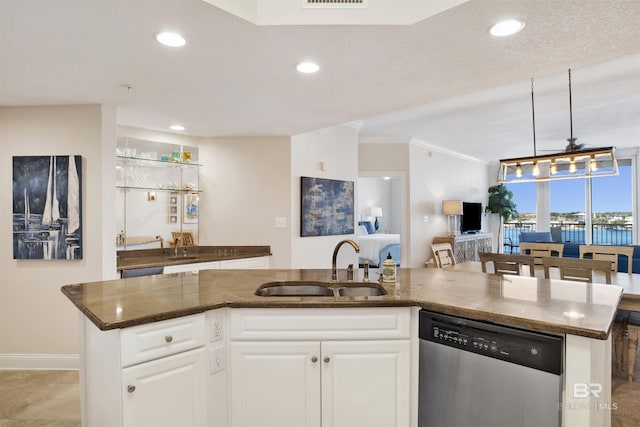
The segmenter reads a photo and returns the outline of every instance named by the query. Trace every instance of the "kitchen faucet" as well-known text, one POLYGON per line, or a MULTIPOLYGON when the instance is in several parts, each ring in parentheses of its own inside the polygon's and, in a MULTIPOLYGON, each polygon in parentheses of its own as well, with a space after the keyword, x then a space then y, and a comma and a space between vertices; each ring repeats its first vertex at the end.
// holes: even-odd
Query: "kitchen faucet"
POLYGON ((337 272, 337 256, 340 248, 343 244, 347 243, 351 245, 354 249, 356 253, 360 253, 360 249, 357 243, 351 240, 347 239, 339 242, 336 246, 333 253, 332 260, 332 281, 338 281, 337 272))
POLYGON ((176 237, 174 241, 174 253, 177 258, 178 255, 178 246, 180 241, 180 237, 176 237))

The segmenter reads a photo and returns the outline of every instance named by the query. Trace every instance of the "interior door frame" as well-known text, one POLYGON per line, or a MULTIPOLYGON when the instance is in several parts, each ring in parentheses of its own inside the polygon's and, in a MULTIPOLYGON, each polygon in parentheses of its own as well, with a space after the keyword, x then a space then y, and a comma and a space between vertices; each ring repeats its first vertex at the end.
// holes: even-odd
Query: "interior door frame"
MULTIPOLYGON (((399 178, 401 191, 400 198, 401 202, 400 211, 401 224, 400 229, 400 267, 411 267, 407 264, 411 258, 409 253, 411 245, 409 244, 408 237, 408 227, 409 221, 407 216, 409 211, 407 208, 407 186, 406 171, 359 171, 358 178, 382 178, 386 177, 399 178)), ((359 196, 359 188, 358 190, 358 198, 359 196)))

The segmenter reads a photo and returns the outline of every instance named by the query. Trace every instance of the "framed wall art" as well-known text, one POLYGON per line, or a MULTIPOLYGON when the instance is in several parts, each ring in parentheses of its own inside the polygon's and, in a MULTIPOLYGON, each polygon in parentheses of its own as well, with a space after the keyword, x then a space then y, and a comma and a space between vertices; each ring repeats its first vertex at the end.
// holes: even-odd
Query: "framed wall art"
POLYGON ((354 182, 310 177, 301 177, 301 237, 335 235, 354 234, 354 182))
POLYGON ((13 156, 13 259, 40 259, 47 260, 64 259, 68 260, 83 259, 82 220, 82 157, 78 155, 70 156, 13 156))

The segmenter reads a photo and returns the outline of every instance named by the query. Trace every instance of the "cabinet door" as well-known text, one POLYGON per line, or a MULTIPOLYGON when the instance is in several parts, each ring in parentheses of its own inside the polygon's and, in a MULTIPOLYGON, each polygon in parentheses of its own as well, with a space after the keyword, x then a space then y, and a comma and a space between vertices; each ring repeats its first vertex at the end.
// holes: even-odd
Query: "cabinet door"
POLYGON ((237 427, 320 427, 320 344, 316 342, 231 342, 230 349, 231 408, 231 425, 237 427))
POLYGON ((206 426, 206 383, 208 374, 206 353, 204 348, 198 349, 136 365, 122 370, 123 404, 123 427, 145 427, 206 426))
POLYGON ((220 261, 220 269, 269 269, 269 257, 254 257, 252 258, 247 258, 227 260, 220 261))
POLYGON ((393 341, 330 341, 322 343, 322 427, 328 427, 404 427, 410 425, 410 340, 395 340, 393 341))

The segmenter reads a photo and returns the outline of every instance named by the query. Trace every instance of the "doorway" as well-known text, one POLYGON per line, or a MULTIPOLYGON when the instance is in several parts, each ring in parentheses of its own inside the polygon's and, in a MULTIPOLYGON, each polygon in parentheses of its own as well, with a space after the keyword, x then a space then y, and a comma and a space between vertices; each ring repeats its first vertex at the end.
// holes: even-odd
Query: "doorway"
POLYGON ((377 218, 378 226, 373 235, 365 236, 358 239, 361 247, 361 260, 370 258, 370 264, 378 265, 385 259, 380 259, 379 253, 386 245, 395 244, 399 245, 399 259, 396 259, 396 252, 392 256, 398 265, 408 267, 408 249, 410 245, 406 244, 406 205, 405 176, 404 172, 396 172, 385 171, 381 172, 360 172, 358 180, 357 195, 357 208, 356 212, 358 221, 368 221, 375 224, 377 218))

